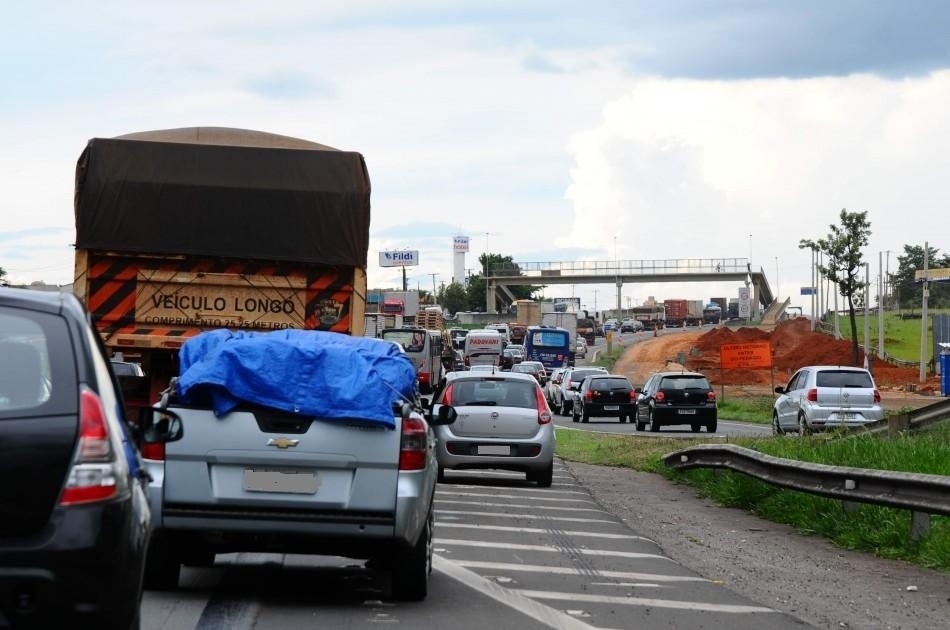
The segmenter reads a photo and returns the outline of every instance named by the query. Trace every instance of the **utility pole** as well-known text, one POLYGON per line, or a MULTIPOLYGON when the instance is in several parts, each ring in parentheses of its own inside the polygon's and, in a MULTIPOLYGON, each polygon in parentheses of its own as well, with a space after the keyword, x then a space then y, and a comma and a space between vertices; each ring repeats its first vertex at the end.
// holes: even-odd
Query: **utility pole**
POLYGON ((870 315, 869 310, 870 285, 869 270, 869 263, 865 261, 865 280, 864 303, 864 369, 870 369, 868 355, 870 348, 870 323, 869 319, 870 315))
POLYGON ((924 254, 924 274, 922 294, 921 319, 920 363, 919 372, 919 381, 921 384, 925 382, 927 373, 926 366, 926 347, 928 323, 928 308, 929 286, 928 282, 929 248, 929 244, 925 241, 924 254))
POLYGON ((878 313, 878 358, 883 360, 885 356, 884 345, 884 287, 883 264, 883 253, 879 252, 878 299, 877 301, 878 313))
POLYGON ((436 277, 440 274, 436 273, 430 273, 426 275, 432 276, 432 282, 433 290, 432 294, 433 304, 437 304, 436 293, 436 277))

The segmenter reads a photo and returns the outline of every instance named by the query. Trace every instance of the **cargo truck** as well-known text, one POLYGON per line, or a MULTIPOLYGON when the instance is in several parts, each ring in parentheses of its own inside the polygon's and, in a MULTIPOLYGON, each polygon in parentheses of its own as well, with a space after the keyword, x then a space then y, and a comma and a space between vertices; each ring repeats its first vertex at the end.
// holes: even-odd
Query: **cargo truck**
POLYGON ((156 400, 178 372, 178 352, 185 341, 205 330, 224 328, 243 330, 313 329, 357 336, 363 335, 370 212, 370 183, 363 155, 299 139, 250 130, 201 127, 142 132, 117 137, 91 139, 77 162, 75 197, 76 245, 74 291, 86 304, 107 348, 142 366, 147 376, 129 406, 145 406, 156 400))
POLYGON ((541 314, 541 325, 565 329, 570 333, 570 343, 573 348, 573 346, 579 333, 578 330, 578 314, 575 312, 550 312, 541 314))
POLYGON ((419 295, 418 291, 385 291, 383 294, 383 303, 382 312, 394 315, 401 315, 404 319, 404 323, 416 323, 415 318, 420 309, 419 299, 419 295))

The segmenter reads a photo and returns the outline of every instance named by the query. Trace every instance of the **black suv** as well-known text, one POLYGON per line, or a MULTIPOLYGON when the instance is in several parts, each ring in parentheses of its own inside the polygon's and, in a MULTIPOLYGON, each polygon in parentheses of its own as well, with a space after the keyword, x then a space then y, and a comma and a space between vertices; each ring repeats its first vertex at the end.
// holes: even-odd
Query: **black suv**
POLYGON ((617 417, 621 423, 627 422, 636 411, 636 394, 632 385, 625 376, 604 374, 587 376, 582 382, 572 408, 572 419, 574 423, 580 421, 587 423, 590 417, 617 417))
MULTIPOLYGON (((0 625, 39 627, 138 628, 145 556, 150 535, 150 516, 146 494, 146 478, 125 417, 121 389, 98 335, 80 301, 73 295, 0 287, 0 479, 0 625)), ((175 438, 182 426, 166 424, 161 436, 149 427, 149 438, 157 441, 175 438)))
POLYGON ((699 432, 703 426, 711 434, 717 430, 717 402, 715 392, 706 377, 702 373, 685 372, 659 372, 652 375, 642 387, 635 390, 639 395, 637 401, 636 430, 643 430, 649 425, 650 431, 657 432, 661 426, 690 425, 692 432, 699 432))

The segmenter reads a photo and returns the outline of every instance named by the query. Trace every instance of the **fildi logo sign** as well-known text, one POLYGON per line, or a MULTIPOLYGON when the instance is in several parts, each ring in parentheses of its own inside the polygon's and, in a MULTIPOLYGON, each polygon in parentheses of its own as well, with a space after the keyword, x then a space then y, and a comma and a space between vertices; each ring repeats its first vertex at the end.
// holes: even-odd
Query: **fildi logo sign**
POLYGON ((397 251, 384 251, 379 253, 379 266, 384 267, 411 266, 415 266, 419 264, 419 250, 399 250, 397 251))

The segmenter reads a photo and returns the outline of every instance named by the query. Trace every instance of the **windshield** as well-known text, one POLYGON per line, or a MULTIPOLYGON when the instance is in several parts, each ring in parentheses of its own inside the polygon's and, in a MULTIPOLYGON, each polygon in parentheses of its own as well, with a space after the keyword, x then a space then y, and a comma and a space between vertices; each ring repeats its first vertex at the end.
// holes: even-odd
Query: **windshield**
POLYGON ((535 409, 537 405, 534 383, 521 380, 493 378, 471 379, 459 380, 451 385, 451 400, 453 406, 505 406, 535 409))
POLYGON ((404 347, 407 352, 419 352, 424 351, 426 334, 424 330, 419 329, 417 330, 391 330, 383 331, 382 336, 384 340, 400 343, 404 347))

